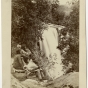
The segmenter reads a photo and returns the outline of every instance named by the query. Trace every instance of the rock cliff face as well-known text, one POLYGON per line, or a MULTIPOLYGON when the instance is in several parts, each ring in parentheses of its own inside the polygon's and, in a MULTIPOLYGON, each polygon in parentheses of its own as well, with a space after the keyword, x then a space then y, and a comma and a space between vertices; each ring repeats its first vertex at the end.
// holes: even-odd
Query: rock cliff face
POLYGON ((36 81, 36 80, 31 79, 27 79, 23 81, 18 81, 18 79, 16 79, 13 75, 11 78, 11 88, 79 88, 79 73, 77 72, 72 72, 74 73, 70 73, 62 76, 58 78, 53 81, 45 83, 36 81))

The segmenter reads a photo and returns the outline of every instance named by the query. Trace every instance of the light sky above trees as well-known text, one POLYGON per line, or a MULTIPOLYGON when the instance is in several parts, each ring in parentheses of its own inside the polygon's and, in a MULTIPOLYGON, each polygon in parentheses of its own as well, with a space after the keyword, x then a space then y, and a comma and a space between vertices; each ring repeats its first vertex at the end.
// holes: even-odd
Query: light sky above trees
POLYGON ((66 5, 68 1, 69 2, 72 2, 72 0, 59 0, 60 4, 62 5, 66 5))
POLYGON ((67 5, 67 6, 71 5, 72 2, 78 1, 80 0, 58 0, 61 6, 62 5, 67 5))

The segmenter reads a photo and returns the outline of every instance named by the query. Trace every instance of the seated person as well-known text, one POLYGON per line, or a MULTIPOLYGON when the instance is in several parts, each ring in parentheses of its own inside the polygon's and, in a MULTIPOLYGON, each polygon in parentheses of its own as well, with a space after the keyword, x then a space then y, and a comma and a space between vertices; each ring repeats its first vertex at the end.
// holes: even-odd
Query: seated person
POLYGON ((25 71, 28 77, 31 73, 36 72, 39 79, 39 80, 43 80, 42 79, 41 69, 39 67, 37 63, 36 64, 34 60, 31 60, 33 59, 29 56, 31 56, 31 51, 27 48, 26 47, 24 44, 22 46, 18 46, 18 48, 20 52, 21 60, 23 64, 23 68, 25 71))
MULTIPOLYGON (((14 56, 13 68, 18 69, 18 70, 24 70, 23 66, 24 67, 24 65, 26 64, 26 62, 24 62, 24 58, 26 58, 28 60, 28 53, 26 52, 22 49, 22 46, 18 44, 17 46, 16 55, 14 56)), ((25 61, 26 61, 26 60, 25 61)))
POLYGON ((21 55, 19 49, 18 51, 17 49, 16 54, 14 57, 14 61, 12 65, 14 66, 12 67, 18 70, 23 70, 24 65, 22 60, 21 55))
POLYGON ((20 53, 23 58, 24 62, 26 63, 24 64, 28 64, 30 55, 31 55, 31 51, 27 48, 25 47, 27 46, 23 44, 21 47, 20 53))

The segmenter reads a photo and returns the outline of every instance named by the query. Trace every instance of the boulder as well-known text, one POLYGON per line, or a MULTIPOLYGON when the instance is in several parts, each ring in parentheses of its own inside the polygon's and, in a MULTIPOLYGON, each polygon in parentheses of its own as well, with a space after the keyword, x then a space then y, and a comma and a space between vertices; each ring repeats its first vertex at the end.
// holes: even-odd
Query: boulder
POLYGON ((42 86, 41 84, 42 82, 37 81, 33 79, 27 79, 23 81, 18 81, 18 79, 16 79, 13 75, 11 78, 11 88, 79 88, 79 73, 77 72, 71 72, 73 73, 69 73, 58 78, 52 81, 45 83, 44 82, 42 86))

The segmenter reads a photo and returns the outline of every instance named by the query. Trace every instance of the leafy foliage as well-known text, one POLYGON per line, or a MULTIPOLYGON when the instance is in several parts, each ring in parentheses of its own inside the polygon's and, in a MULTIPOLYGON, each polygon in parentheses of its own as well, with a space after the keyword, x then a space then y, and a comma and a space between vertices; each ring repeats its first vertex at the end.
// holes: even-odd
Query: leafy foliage
POLYGON ((59 46, 63 48, 63 47, 65 48, 61 50, 63 51, 66 47, 68 45, 69 45, 69 49, 64 53, 66 54, 63 54, 64 59, 63 62, 64 65, 66 66, 70 65, 69 64, 70 61, 73 65, 72 66, 72 70, 75 71, 79 71, 79 2, 77 1, 73 4, 72 11, 70 14, 70 16, 64 18, 62 25, 64 25, 68 28, 65 28, 68 30, 64 30, 63 29, 62 34, 66 34, 62 36, 64 36, 63 41, 60 42, 61 45, 59 46), (69 36, 67 36, 68 33, 69 36), (67 33, 64 33, 65 32, 67 33))
MULTIPOLYGON (((65 14, 62 10, 61 12, 58 10, 60 5, 59 6, 58 0, 53 0, 56 2, 52 3, 49 1, 51 0, 12 0, 12 33, 11 31, 12 36, 12 53, 14 53, 13 51, 16 49, 13 49, 14 45, 16 48, 16 44, 14 43, 25 43, 30 50, 32 51, 36 50, 34 49, 35 47, 37 42, 41 36, 42 35, 41 33, 43 29, 45 29, 45 27, 43 25, 43 23, 51 23, 64 25, 66 28, 66 30, 61 31, 61 35, 65 36, 61 40, 59 46, 62 52, 63 57, 64 57, 63 64, 66 66, 68 66, 68 64, 70 61, 73 65, 73 70, 78 71, 79 69, 79 3, 78 1, 73 4, 72 11, 69 16, 65 16, 65 14), (69 48, 67 51, 66 49, 65 55, 63 52, 65 49, 66 47, 67 50, 67 44, 68 46, 69 44, 69 48), (66 35, 68 34, 69 36, 66 35)), ((34 58, 40 56, 38 55, 33 53, 34 57, 34 58)), ((37 61, 37 58, 36 59, 37 61)))
POLYGON ((30 49, 34 47, 36 45, 34 45, 36 41, 37 41, 40 36, 41 38, 42 23, 41 19, 42 20, 45 19, 46 15, 47 17, 48 11, 48 3, 44 0, 38 0, 34 3, 33 4, 32 0, 26 0, 28 1, 24 0, 12 0, 12 40, 16 41, 17 43, 21 42, 19 43, 23 43, 27 44, 30 49), (42 10, 43 8, 43 12, 42 10))

